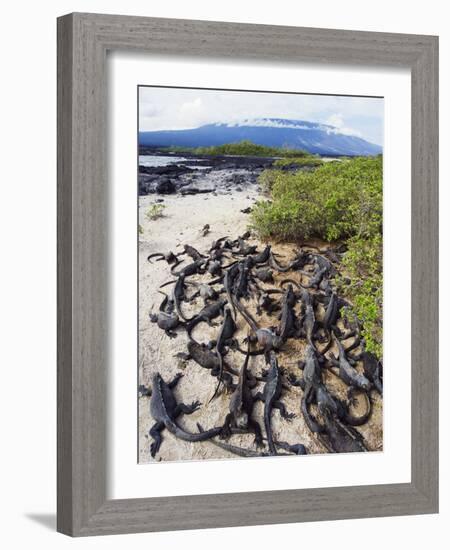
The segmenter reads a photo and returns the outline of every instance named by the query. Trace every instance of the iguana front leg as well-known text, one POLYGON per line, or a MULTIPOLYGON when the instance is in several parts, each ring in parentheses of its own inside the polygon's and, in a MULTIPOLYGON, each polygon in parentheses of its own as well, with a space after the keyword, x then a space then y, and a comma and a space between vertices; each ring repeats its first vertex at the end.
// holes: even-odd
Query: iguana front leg
POLYGON ((292 421, 292 419, 296 417, 296 414, 287 412, 285 405, 280 401, 274 401, 273 404, 273 408, 277 408, 280 412, 281 417, 286 420, 288 421, 292 421))
POLYGON ((199 401, 195 401, 188 405, 179 402, 175 408, 174 415, 175 418, 182 414, 190 415, 196 411, 200 408, 201 404, 199 401))
POLYGON ((170 389, 174 389, 178 383, 180 379, 184 376, 183 373, 177 373, 173 379, 172 381, 167 384, 170 389))
POLYGON ((305 383, 303 379, 297 379, 291 372, 288 376, 288 380, 291 385, 292 386, 299 387, 303 390, 305 390, 305 383))

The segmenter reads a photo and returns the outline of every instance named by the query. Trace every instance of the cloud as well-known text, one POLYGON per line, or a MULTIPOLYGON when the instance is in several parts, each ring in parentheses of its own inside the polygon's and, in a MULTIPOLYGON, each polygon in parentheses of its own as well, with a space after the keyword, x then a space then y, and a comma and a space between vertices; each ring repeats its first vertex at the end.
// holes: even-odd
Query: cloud
POLYGON ((143 102, 141 107, 140 110, 140 116, 148 118, 150 118, 158 116, 161 112, 161 110, 157 108, 157 106, 151 103, 147 103, 143 102))
POLYGON ((189 116, 193 114, 197 115, 201 110, 202 108, 202 101, 200 97, 196 97, 193 101, 183 102, 179 108, 180 114, 183 116, 189 116))
POLYGON ((361 132, 353 128, 345 126, 344 121, 344 116, 340 113, 334 113, 326 119, 326 124, 334 127, 335 128, 326 130, 330 133, 339 133, 344 135, 348 135, 360 137, 363 137, 361 132))

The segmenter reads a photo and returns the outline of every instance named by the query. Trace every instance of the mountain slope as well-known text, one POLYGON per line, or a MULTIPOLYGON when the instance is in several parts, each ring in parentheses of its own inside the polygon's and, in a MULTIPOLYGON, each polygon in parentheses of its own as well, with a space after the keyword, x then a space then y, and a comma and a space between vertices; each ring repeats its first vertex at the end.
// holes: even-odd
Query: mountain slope
POLYGON ((244 140, 249 140, 256 144, 274 147, 282 147, 302 149, 314 154, 331 155, 366 156, 382 153, 382 147, 371 143, 359 137, 340 133, 334 126, 295 120, 268 118, 248 121, 237 124, 231 124, 221 123, 204 125, 193 129, 144 132, 139 132, 139 144, 143 146, 158 147, 192 147, 221 145, 227 143, 234 143, 244 140))

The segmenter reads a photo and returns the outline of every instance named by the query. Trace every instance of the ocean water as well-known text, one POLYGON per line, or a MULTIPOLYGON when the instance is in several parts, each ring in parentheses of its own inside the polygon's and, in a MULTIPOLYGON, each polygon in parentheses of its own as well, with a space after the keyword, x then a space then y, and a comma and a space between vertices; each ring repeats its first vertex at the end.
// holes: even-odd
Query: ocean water
POLYGON ((176 156, 154 155, 139 155, 139 165, 149 167, 157 167, 164 166, 172 164, 176 164, 188 160, 187 158, 183 157, 176 156))

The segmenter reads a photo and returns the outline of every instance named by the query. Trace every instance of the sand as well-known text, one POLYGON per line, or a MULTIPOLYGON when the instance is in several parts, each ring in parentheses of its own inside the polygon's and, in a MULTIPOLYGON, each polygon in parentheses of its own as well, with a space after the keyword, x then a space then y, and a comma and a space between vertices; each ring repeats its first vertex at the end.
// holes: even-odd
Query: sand
MULTIPOLYGON (((179 195, 148 195, 139 198, 139 218, 142 231, 139 244, 139 379, 141 384, 149 385, 152 373, 159 371, 167 381, 180 371, 185 373, 174 392, 178 400, 188 404, 196 400, 202 401, 202 407, 191 415, 181 415, 179 424, 191 432, 197 432, 196 423, 200 423, 205 429, 222 425, 228 411, 229 395, 224 393, 208 404, 218 381, 193 361, 183 362, 174 357, 179 352, 185 352, 187 339, 183 330, 179 330, 177 338, 171 339, 149 319, 149 313, 157 310, 163 297, 157 291, 161 284, 172 279, 169 267, 165 261, 150 263, 146 260, 149 254, 169 251, 180 252, 184 243, 189 243, 202 252, 208 250, 212 241, 225 235, 235 238, 247 229, 250 217, 240 211, 253 205, 261 192, 256 184, 247 184, 241 191, 234 189, 231 194, 179 195), (164 216, 156 220, 149 220, 145 213, 159 198, 164 200, 164 216), (205 224, 210 224, 210 234, 203 236, 201 230, 205 224)), ((283 391, 282 399, 288 411, 297 414, 291 423, 281 418, 277 409, 272 414, 272 426, 275 439, 292 443, 303 443, 311 454, 328 452, 317 438, 306 426, 300 408, 302 389, 295 387, 283 391)), ((207 442, 193 443, 181 441, 164 429, 162 446, 155 460, 160 461, 239 458, 207 442)), ((358 429, 364 436, 370 450, 382 451, 382 399, 373 392, 373 413, 370 420, 358 429)), ((151 462, 149 429, 154 423, 149 411, 149 397, 139 397, 139 463, 151 462)), ((296 364, 303 356, 304 342, 291 339, 283 352, 278 355, 280 365, 300 378, 301 374, 296 364)), ((345 397, 346 387, 333 373, 325 372, 324 378, 328 387, 341 397, 345 397)), ((216 336, 217 330, 202 323, 194 331, 194 337, 201 342, 216 336)), ((252 434, 231 436, 228 443, 255 450, 252 434)), ((253 374, 258 374, 265 365, 263 357, 252 357, 248 366, 253 374)), ((296 244, 272 244, 274 249, 289 259, 296 244)), ((229 352, 226 361, 240 368, 245 357, 237 352, 229 352)), ((189 317, 203 306, 199 299, 191 305, 184 304, 183 309, 189 317)), ((238 322, 239 341, 247 334, 248 327, 239 315, 238 322)), ((256 403, 253 415, 262 425, 262 403, 256 403)), ((261 318, 261 322, 267 325, 276 323, 275 319, 261 318)), ((361 408, 357 407, 352 412, 361 415, 364 409, 361 399, 361 408)), ((265 245, 250 238, 250 243, 257 243, 260 250, 265 245)), ((285 274, 279 274, 276 279, 284 278, 285 274)))

